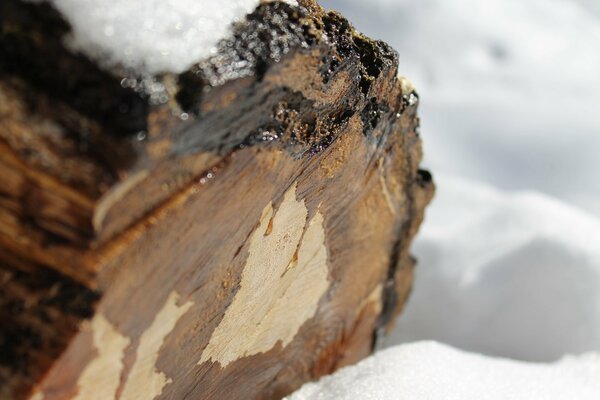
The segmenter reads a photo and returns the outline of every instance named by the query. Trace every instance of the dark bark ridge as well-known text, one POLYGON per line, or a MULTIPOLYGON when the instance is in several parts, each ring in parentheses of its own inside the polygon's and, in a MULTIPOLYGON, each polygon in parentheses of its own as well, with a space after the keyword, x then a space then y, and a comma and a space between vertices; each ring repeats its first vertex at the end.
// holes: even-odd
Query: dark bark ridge
MULTIPOLYGON (((18 0, 4 0, 0 6, 0 77, 17 86, 32 114, 39 114, 41 109, 58 124, 62 135, 81 151, 79 155, 97 167, 83 191, 95 201, 121 180, 139 170, 156 168, 160 161, 200 152, 212 152, 223 155, 241 147, 261 145, 277 140, 288 150, 298 155, 322 151, 342 132, 353 115, 360 114, 365 122, 365 133, 368 137, 378 123, 394 121, 399 111, 386 102, 380 103, 370 86, 381 75, 396 75, 398 61, 397 53, 383 42, 371 40, 356 32, 345 18, 334 12, 326 12, 311 1, 304 1, 299 8, 278 1, 262 4, 244 20, 235 25, 232 36, 220 41, 217 54, 179 75, 139 76, 122 69, 105 70, 81 54, 73 52, 63 44, 71 28, 48 3, 31 3, 18 0), (342 73, 355 77, 343 98, 318 104, 294 88, 266 84, 265 80, 295 55, 318 53, 322 61, 319 68, 323 90, 327 90, 342 73), (170 141, 169 148, 156 157, 148 154, 148 149, 160 141, 170 141), (235 101, 219 98, 224 93, 230 93, 233 86, 236 92, 235 101)), ((98 232, 89 232, 91 216, 77 227, 77 237, 83 230, 92 241, 98 232)), ((72 187, 77 184, 56 173, 55 177, 72 187)), ((54 229, 49 234, 68 240, 73 239, 54 229)), ((40 149, 22 148, 19 155, 35 153, 40 149)), ((417 94, 403 93, 405 103, 417 94)), ((65 167, 60 161, 55 170, 62 171, 65 167)), ((35 164, 35 155, 29 158, 35 164)))

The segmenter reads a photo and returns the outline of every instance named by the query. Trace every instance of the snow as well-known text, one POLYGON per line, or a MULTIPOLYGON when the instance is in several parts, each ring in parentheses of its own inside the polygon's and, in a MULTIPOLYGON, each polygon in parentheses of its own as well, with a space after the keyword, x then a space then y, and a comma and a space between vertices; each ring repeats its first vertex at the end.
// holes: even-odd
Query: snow
POLYGON ((597 0, 371 0, 321 0, 322 5, 341 10, 363 33, 389 41, 400 53, 400 73, 412 79, 419 93, 426 168, 432 169, 438 190, 412 250, 419 260, 413 293, 395 329, 385 343, 389 348, 358 364, 304 387, 290 399, 478 399, 600 399, 600 149, 600 6, 597 0))
POLYGON ((567 354, 576 354, 600 349, 600 222, 595 217, 549 197, 535 192, 506 193, 489 186, 438 173, 436 200, 428 211, 428 218, 413 249, 419 261, 412 297, 395 330, 388 339, 389 345, 420 340, 437 340, 464 349, 481 353, 531 361, 553 361, 567 354))
POLYGON ((411 78, 421 95, 420 111, 426 164, 433 172, 439 189, 413 249, 419 261, 413 295, 387 345, 420 340, 438 340, 470 351, 531 361, 554 361, 564 354, 600 350, 600 178, 600 119, 596 110, 600 102, 600 7, 596 0, 422 0, 375 0, 367 3, 357 0, 322 0, 324 6, 340 9, 366 34, 389 41, 400 53, 400 73, 411 78))
POLYGON ((361 30, 370 36, 385 39, 400 52, 400 72, 412 80, 422 98, 420 109, 426 164, 435 172, 440 171, 488 183, 507 190, 535 189, 600 215, 600 180, 593 174, 600 169, 600 118, 597 110, 600 100, 600 3, 596 0, 371 0, 321 0, 324 6, 339 9, 361 30))
MULTIPOLYGON (((219 40, 230 33, 232 23, 243 18, 260 4, 261 0, 53 0, 49 1, 63 14, 72 25, 73 33, 70 44, 74 49, 79 50, 108 67, 118 66, 132 69, 144 74, 156 74, 164 72, 181 73, 192 65, 216 52, 216 46, 219 40)), ((287 3, 296 4, 295 0, 288 0, 287 3)))
POLYGON ((533 364, 492 358, 466 353, 432 342, 423 342, 401 346, 380 352, 356 365, 341 370, 333 376, 323 378, 320 382, 308 384, 291 396, 287 400, 363 400, 386 399, 419 400, 427 399, 460 400, 530 400, 534 399, 555 400, 596 400, 600 398, 600 356, 594 355, 567 358, 556 364, 533 364))
POLYGON ((494 187, 441 173, 436 176, 438 189, 436 200, 428 212, 428 218, 414 249, 420 261, 412 297, 395 330, 388 339, 388 345, 403 343, 379 352, 355 366, 343 369, 316 383, 306 384, 288 400, 379 399, 427 400, 432 399, 459 400, 512 399, 542 400, 600 399, 600 315, 600 221, 589 214, 537 192, 505 192, 494 187), (479 353, 472 353, 435 342, 422 340, 434 340, 479 353), (545 361, 549 363, 531 363, 516 360, 545 361), (489 355, 508 357, 500 359, 489 355))

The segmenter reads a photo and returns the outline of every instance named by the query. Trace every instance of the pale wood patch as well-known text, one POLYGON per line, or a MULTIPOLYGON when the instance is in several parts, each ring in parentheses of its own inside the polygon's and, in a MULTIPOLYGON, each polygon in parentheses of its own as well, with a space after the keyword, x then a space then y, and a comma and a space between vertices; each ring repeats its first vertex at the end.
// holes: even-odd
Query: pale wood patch
POLYGON ((177 293, 172 292, 168 298, 163 308, 159 311, 150 327, 143 333, 140 339, 140 343, 136 353, 136 360, 128 376, 122 395, 119 399, 126 400, 152 399, 161 394, 164 387, 173 381, 162 372, 156 371, 156 363, 158 359, 160 350, 166 337, 174 328, 178 320, 189 310, 193 304, 190 300, 181 306, 177 305, 178 297, 177 293))
POLYGON ((386 182, 385 174, 384 159, 382 158, 378 161, 379 177, 380 183, 382 187, 382 193, 385 199, 386 204, 393 215, 397 214, 396 213, 396 209, 386 182))
POLYGON ((37 391, 28 399, 31 400, 44 400, 44 396, 43 392, 37 391))
POLYGON ((137 184, 148 178, 149 172, 145 170, 139 172, 121 184, 117 186, 108 193, 103 196, 96 208, 92 222, 95 230, 97 231, 101 230, 105 218, 108 213, 108 211, 131 191, 135 189, 137 184))
POLYGON ((243 357, 265 352, 271 349, 280 341, 283 347, 290 343, 304 323, 315 315, 320 299, 329 287, 325 234, 322 215, 318 212, 307 224, 308 211, 303 200, 296 200, 296 184, 286 194, 275 216, 272 204, 267 205, 259 222, 259 226, 251 236, 249 254, 243 272, 239 290, 211 338, 201 357, 199 364, 211 360, 219 362, 223 367, 243 357))
POLYGON ((120 379, 120 375, 123 368, 123 355, 125 348, 129 345, 130 340, 119 333, 103 315, 99 314, 91 321, 91 328, 93 335, 94 345, 98 354, 84 369, 78 381, 79 392, 74 400, 106 400, 115 398, 120 379))
POLYGON ((360 306, 357 310, 363 311, 366 307, 371 306, 374 308, 373 313, 378 315, 382 312, 383 308, 382 300, 383 290, 383 284, 378 284, 375 288, 371 293, 368 298, 364 299, 360 306))

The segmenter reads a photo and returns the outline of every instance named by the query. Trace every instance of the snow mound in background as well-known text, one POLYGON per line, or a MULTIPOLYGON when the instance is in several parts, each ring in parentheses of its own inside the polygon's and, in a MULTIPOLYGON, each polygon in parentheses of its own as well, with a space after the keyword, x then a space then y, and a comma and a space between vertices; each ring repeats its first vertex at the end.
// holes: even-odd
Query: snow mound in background
MULTIPOLYGON (((438 173, 436 177, 438 190, 414 249, 420 261, 411 298, 387 344, 434 339, 471 351, 531 361, 548 361, 562 358, 563 354, 588 352, 600 348, 600 220, 541 194, 530 192, 508 193, 480 184, 438 173)), ((377 353, 356 366, 344 369, 316 383, 308 384, 288 399, 292 400, 395 399, 410 400, 441 399, 472 400, 499 399, 548 400, 600 400, 600 352, 565 359, 555 364, 534 364, 467 353, 433 342, 399 345, 377 353)))
POLYGON ((532 193, 505 193, 487 186, 439 174, 436 178, 438 190, 413 250, 419 260, 413 293, 396 329, 388 340, 390 344, 419 340, 437 340, 471 351, 531 361, 553 361, 568 353, 577 353, 600 350, 600 220, 540 194, 532 193))
POLYGON ((399 346, 383 351, 355 366, 342 369, 332 376, 328 376, 316 383, 309 383, 287 399, 292 400, 350 400, 387 399, 420 400, 442 399, 447 400, 530 400, 534 399, 555 400, 596 400, 600 398, 600 355, 588 355, 575 358, 569 357, 556 364, 533 364, 486 357, 462 352, 434 342, 423 342, 399 346))
POLYGON ((600 119, 597 112, 600 101, 600 1, 596 0, 369 0, 321 0, 324 6, 340 9, 363 33, 389 42, 400 53, 400 72, 414 83, 421 97, 420 111, 426 163, 433 173, 441 171, 488 183, 509 190, 532 189, 544 192, 600 215, 600 180, 594 175, 600 168, 600 119))
MULTIPOLYGON (((566 201, 600 216, 600 119, 597 111, 600 100, 600 6, 597 0, 371 0, 320 0, 323 5, 341 10, 365 34, 386 40, 400 52, 400 71, 415 83, 422 100, 420 107, 426 166, 432 170, 438 190, 413 249, 419 261, 412 296, 387 344, 434 339, 469 351, 530 361, 555 361, 564 355, 600 350, 600 219, 560 202, 566 201), (527 188, 548 194, 508 192, 527 188)), ((368 399, 459 399, 600 400, 600 353, 549 364, 534 364, 489 358, 430 343, 393 347, 315 384, 309 384, 292 396, 291 400, 368 399)))
MULTIPOLYGON (((216 52, 215 46, 219 40, 229 34, 233 22, 243 18, 260 4, 261 0, 59 0, 49 0, 67 19, 71 23, 73 30, 72 46, 108 66, 120 65, 146 73, 155 74, 165 72, 179 73, 187 69, 192 65, 216 52)), ((287 3, 296 4, 295 0, 288 0, 287 3)))

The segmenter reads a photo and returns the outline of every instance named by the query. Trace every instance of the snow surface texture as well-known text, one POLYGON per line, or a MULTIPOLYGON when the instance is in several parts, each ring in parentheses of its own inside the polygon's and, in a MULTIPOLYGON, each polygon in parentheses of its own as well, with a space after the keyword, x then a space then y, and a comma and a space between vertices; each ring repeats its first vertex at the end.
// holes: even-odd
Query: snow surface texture
POLYGON ((292 400, 369 400, 374 399, 423 400, 531 400, 535 399, 554 400, 596 400, 600 398, 600 356, 592 355, 565 359, 555 364, 532 364, 485 357, 466 353, 432 342, 423 342, 401 346, 383 351, 355 366, 342 369, 333 376, 323 378, 320 382, 308 384, 287 399, 292 400))
MULTIPOLYGON (((218 40, 229 35, 232 23, 243 18, 260 4, 260 0, 64 0, 49 0, 71 23, 74 33, 69 44, 75 49, 79 50, 108 67, 120 66, 132 69, 142 73, 156 74, 164 72, 181 73, 195 63, 215 53, 218 40)), ((297 4, 295 0, 286 0, 291 4, 297 4)))
POLYGON ((438 173, 436 177, 438 189, 435 203, 428 212, 428 221, 420 232, 415 249, 420 261, 412 297, 395 330, 389 339, 389 344, 433 339, 488 355, 477 355, 432 342, 405 343, 382 351, 355 366, 344 369, 316 383, 310 383, 291 396, 289 400, 397 399, 408 400, 484 400, 488 399, 535 400, 600 400, 600 353, 589 352, 600 348, 600 224, 593 216, 536 192, 506 193, 489 186, 438 173), (533 364, 520 361, 493 358, 489 355, 501 355, 523 360, 557 360, 567 353, 584 354, 576 357, 570 356, 555 364, 533 364))
POLYGON ((400 319, 396 329, 388 339, 390 344, 420 340, 437 340, 465 349, 482 353, 531 361, 553 361, 569 353, 577 354, 600 349, 600 222, 592 216, 539 193, 527 192, 507 194, 490 187, 438 174, 436 200, 428 211, 428 221, 423 227, 413 250, 419 259, 414 290, 408 306, 400 319))

